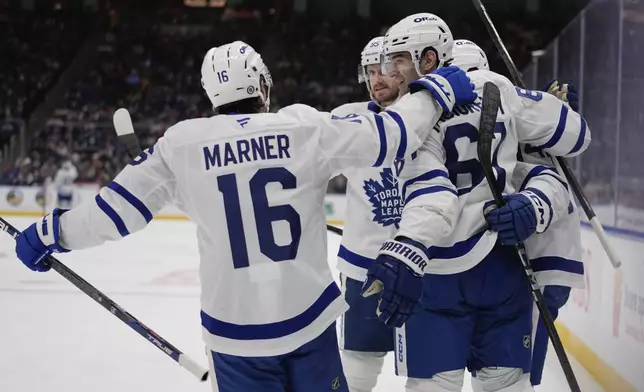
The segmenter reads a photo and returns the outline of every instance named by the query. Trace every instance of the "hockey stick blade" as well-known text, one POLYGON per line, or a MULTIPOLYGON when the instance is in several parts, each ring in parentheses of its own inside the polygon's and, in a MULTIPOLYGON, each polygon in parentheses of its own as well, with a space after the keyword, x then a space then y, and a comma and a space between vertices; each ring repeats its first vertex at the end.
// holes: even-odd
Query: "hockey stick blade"
MULTIPOLYGON (((482 167, 497 208, 506 205, 502 193, 502 189, 498 186, 492 163, 492 143, 498 112, 501 105, 501 98, 499 88, 491 82, 485 82, 483 90, 483 98, 479 128, 479 137, 477 149, 477 155, 482 167)), ((520 243, 514 247, 521 262, 529 282, 533 298, 542 317, 552 343, 572 392, 580 392, 580 388, 560 338, 554 324, 554 320, 548 308, 533 271, 524 245, 520 243)))
POLYGON ((132 120, 128 110, 124 108, 120 108, 113 114, 113 124, 119 140, 126 148, 127 153, 130 158, 133 159, 141 153, 141 148, 137 137, 134 131, 132 120))

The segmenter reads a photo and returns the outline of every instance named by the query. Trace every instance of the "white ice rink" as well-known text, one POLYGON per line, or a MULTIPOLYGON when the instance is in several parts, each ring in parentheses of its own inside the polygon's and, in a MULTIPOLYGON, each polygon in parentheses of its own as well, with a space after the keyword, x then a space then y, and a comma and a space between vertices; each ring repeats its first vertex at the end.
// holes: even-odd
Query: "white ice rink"
MULTIPOLYGON (((202 384, 163 353, 53 271, 46 273, 34 273, 26 269, 14 256, 13 240, 4 233, 0 234, 0 392, 116 392, 137 391, 171 392, 210 391, 209 383, 202 384)), ((194 224, 182 221, 153 221, 148 228, 119 242, 113 242, 92 250, 76 251, 59 257, 64 263, 170 342, 206 366, 207 362, 202 343, 199 314, 198 257, 194 224)), ((563 392, 568 390, 556 358, 553 353, 548 360, 543 384, 537 391, 563 392)), ((403 391, 404 380, 393 375, 393 362, 391 357, 375 391, 388 392, 403 391)), ((572 360, 584 392, 602 391, 585 370, 572 360)), ((328 250, 332 267, 340 238, 330 233, 328 250)), ((10 222, 22 229, 32 222, 31 218, 8 218, 10 222)))

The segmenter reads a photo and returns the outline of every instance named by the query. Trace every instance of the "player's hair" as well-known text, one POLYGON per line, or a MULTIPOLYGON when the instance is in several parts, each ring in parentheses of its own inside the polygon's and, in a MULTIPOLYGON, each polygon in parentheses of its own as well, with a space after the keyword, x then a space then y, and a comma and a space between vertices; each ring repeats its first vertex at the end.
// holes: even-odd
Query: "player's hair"
MULTIPOLYGON (((265 112, 268 108, 267 103, 263 101, 261 97, 253 97, 229 103, 215 108, 215 114, 249 114, 265 112)), ((270 95, 270 88, 263 75, 260 75, 260 86, 270 95)), ((270 99, 267 95, 266 100, 270 99)))
POLYGON ((262 112, 264 107, 265 107, 264 103, 260 97, 253 97, 229 103, 230 104, 223 105, 215 109, 216 114, 249 114, 262 112))

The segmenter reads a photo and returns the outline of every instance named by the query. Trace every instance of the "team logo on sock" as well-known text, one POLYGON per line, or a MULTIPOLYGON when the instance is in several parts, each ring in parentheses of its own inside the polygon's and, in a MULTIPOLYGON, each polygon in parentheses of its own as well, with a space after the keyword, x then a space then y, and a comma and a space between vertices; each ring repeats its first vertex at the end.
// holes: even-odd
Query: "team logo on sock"
POLYGON ((340 381, 339 376, 334 379, 333 378, 332 384, 331 386, 334 391, 339 389, 341 385, 340 381))
POLYGON ((393 225, 397 228, 399 227, 400 217, 403 207, 398 188, 398 180, 389 167, 380 172, 381 182, 376 179, 371 179, 364 182, 363 188, 373 207, 372 212, 374 216, 373 221, 385 227, 393 225))

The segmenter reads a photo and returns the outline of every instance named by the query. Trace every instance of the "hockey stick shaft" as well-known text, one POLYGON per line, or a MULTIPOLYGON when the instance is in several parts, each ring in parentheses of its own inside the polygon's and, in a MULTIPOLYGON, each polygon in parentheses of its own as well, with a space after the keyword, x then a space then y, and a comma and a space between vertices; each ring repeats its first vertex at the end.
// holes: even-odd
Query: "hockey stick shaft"
MULTIPOLYGON (((200 367, 197 363, 150 329, 108 297, 54 257, 50 256, 44 261, 54 270, 79 289, 150 342, 202 381, 206 380, 208 375, 208 371, 200 367)), ((0 216, 0 229, 10 235, 15 239, 20 235, 20 231, 0 216)))
MULTIPOLYGON (((497 209, 506 204, 501 191, 498 186, 492 162, 492 144, 498 111, 501 103, 500 91, 497 86, 488 81, 484 86, 479 131, 478 151, 477 152, 478 158, 483 168, 484 174, 494 198, 497 209)), ((569 360, 558 333, 555 327, 553 318, 548 308, 529 261, 524 245, 520 243, 515 247, 531 287, 533 299, 537 306, 569 385, 572 392, 579 392, 580 388, 569 360)))
MULTIPOLYGON (((142 152, 137 136, 134 132, 133 125, 129 112, 126 109, 122 108, 116 111, 113 116, 113 122, 119 141, 125 146, 129 157, 133 159, 142 152)), ((179 353, 179 357, 176 358, 167 351, 160 347, 160 348, 178 362, 181 366, 185 368, 196 376, 202 381, 206 381, 208 376, 208 371, 200 366, 193 360, 186 356, 175 348, 172 348, 179 353)), ((156 344, 152 339, 151 341, 156 344)))
POLYGON ((327 224, 326 226, 328 231, 341 236, 343 235, 343 229, 330 225, 327 224))
MULTIPOLYGON (((593 228, 595 233, 603 246, 614 268, 620 267, 621 263, 604 230, 600 221, 582 189, 574 174, 563 157, 556 157, 555 164, 558 170, 563 173, 567 180, 573 193, 576 197, 590 222, 593 228)), ((514 83, 521 88, 527 88, 518 69, 513 61, 481 0, 472 0, 477 11, 510 73, 514 83)))

